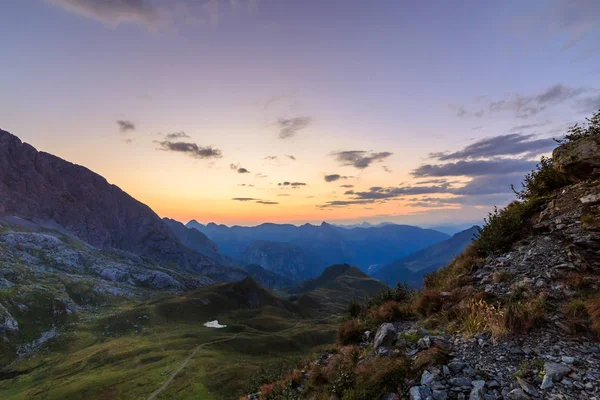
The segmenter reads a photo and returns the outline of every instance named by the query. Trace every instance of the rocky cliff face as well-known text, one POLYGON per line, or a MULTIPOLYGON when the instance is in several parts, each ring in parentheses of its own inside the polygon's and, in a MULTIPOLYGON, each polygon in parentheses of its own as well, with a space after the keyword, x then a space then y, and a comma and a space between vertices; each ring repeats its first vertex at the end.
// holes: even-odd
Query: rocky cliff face
POLYGON ((81 166, 76 165, 44 152, 38 152, 34 147, 22 142, 15 136, 0 129, 0 216, 16 216, 30 220, 53 221, 78 238, 100 249, 119 249, 150 257, 185 270, 207 275, 219 280, 228 280, 242 278, 244 274, 224 268, 211 258, 199 254, 182 245, 164 222, 147 206, 133 198, 116 186, 110 184, 101 176, 81 166))

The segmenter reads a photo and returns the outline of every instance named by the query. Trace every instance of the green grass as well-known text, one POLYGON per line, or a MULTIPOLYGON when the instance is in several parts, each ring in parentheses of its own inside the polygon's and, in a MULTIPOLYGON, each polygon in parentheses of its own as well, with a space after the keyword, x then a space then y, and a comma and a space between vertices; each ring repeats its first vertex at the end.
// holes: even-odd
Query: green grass
POLYGON ((145 399, 161 386, 199 344, 240 335, 231 341, 212 344, 200 349, 157 399, 232 399, 244 395, 250 379, 267 365, 280 362, 289 362, 310 353, 320 346, 332 343, 335 336, 336 318, 318 320, 304 317, 303 312, 294 304, 280 300, 265 290, 247 282, 241 285, 231 284, 214 285, 184 296, 178 296, 136 305, 123 305, 118 309, 95 316, 89 316, 61 335, 50 341, 42 351, 29 358, 22 359, 3 372, 11 372, 17 375, 9 379, 0 372, 0 399, 114 399, 145 399), (229 326, 223 329, 213 329, 202 326, 204 322, 215 319, 229 326), (261 306, 253 307, 246 302, 249 292, 253 300, 260 299, 261 306))

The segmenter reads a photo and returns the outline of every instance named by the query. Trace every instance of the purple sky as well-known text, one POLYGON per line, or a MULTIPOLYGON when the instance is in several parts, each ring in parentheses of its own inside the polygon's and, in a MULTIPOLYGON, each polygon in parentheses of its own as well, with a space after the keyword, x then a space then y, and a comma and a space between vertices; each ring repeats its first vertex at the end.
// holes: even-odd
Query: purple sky
POLYGON ((600 2, 596 0, 506 1, 502 2, 464 1, 250 0, 165 1, 137 0, 23 0, 3 3, 0 15, 0 45, 3 57, 0 78, 0 127, 41 149, 91 168, 150 206, 162 216, 227 223, 252 224, 264 221, 301 223, 325 220, 334 222, 383 221, 429 224, 479 220, 495 205, 503 205, 511 199, 510 183, 516 183, 554 143, 549 138, 561 135, 565 129, 600 107, 600 2))

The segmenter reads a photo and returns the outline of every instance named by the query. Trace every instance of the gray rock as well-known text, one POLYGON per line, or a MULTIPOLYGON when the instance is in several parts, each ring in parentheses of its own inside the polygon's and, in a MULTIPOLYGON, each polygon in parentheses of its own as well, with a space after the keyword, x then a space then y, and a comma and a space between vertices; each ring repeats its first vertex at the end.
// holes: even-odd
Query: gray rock
POLYGON ((580 202, 585 205, 592 205, 600 203, 600 194, 591 194, 580 198, 580 202))
POLYGON ((399 396, 395 393, 386 393, 382 398, 382 400, 400 400, 399 396))
POLYGON ((549 388, 553 387, 553 383, 552 378, 551 379, 548 375, 544 375, 540 388, 543 390, 549 389, 549 388))
POLYGON ((431 346, 431 341, 430 337, 426 336, 418 340, 417 345, 423 350, 429 349, 431 346))
POLYGON ((435 390, 432 392, 432 396, 433 400, 447 400, 448 396, 447 392, 443 390, 435 390))
POLYGON ((571 369, 567 366, 563 364, 551 362, 546 362, 544 365, 544 369, 545 375, 551 378, 553 382, 557 382, 570 373, 571 369))
POLYGON ((435 376, 428 371, 426 370, 422 372, 421 382, 420 380, 421 385, 431 386, 431 385, 435 379, 435 376))
POLYGON ((573 364, 574 362, 574 358, 572 357, 566 356, 562 356, 561 359, 564 363, 569 364, 573 364))
POLYGON ((517 382, 523 391, 528 394, 535 397, 539 397, 540 395, 539 391, 530 383, 519 377, 517 377, 517 382))
POLYGON ((466 366, 466 364, 461 362, 451 362, 448 364, 448 368, 455 374, 460 373, 466 366))
POLYGON ((509 392, 507 396, 509 400, 527 400, 531 398, 521 389, 513 389, 513 390, 509 392))
POLYGON ((383 323, 378 329, 375 336, 374 343, 374 347, 375 351, 382 346, 388 346, 392 345, 396 335, 396 330, 393 324, 389 323, 383 323))
POLYGON ((413 386, 415 387, 411 387, 409 391, 410 400, 423 400, 422 396, 421 395, 421 388, 418 386, 413 386))
POLYGON ((485 381, 481 380, 477 380, 472 382, 473 389, 471 391, 469 396, 469 400, 484 400, 484 391, 485 381))
POLYGON ((456 377, 449 379, 449 381, 450 385, 458 387, 467 386, 471 386, 472 382, 470 378, 462 377, 456 377))

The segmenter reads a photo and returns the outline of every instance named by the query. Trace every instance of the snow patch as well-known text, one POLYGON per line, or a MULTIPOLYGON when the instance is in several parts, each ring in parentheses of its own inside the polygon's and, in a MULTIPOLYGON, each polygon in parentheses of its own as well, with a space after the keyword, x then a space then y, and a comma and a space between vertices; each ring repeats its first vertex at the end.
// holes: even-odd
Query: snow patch
POLYGON ((213 320, 215 321, 211 321, 204 323, 205 328, 206 327, 213 328, 222 328, 226 327, 226 325, 222 325, 218 323, 218 320, 213 320))

